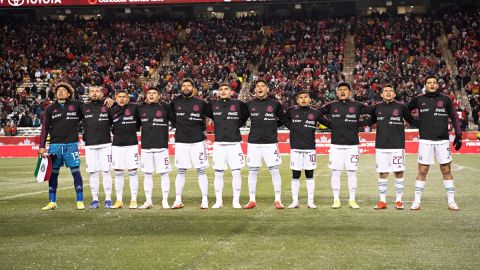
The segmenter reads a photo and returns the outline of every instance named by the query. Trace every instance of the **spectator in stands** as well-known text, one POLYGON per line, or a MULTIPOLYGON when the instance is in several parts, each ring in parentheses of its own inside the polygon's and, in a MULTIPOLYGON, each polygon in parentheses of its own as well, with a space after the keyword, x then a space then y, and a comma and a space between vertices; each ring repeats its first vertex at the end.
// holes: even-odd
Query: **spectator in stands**
POLYGON ((33 127, 33 120, 29 112, 27 111, 25 111, 20 118, 20 120, 18 126, 19 127, 33 127))

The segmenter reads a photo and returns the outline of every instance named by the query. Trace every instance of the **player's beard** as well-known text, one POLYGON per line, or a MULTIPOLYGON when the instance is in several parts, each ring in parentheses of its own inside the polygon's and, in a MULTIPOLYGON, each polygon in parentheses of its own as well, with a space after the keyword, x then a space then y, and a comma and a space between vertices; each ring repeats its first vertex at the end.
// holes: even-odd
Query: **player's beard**
POLYGON ((193 93, 193 91, 191 90, 187 91, 189 92, 181 91, 181 94, 185 97, 191 97, 193 93))

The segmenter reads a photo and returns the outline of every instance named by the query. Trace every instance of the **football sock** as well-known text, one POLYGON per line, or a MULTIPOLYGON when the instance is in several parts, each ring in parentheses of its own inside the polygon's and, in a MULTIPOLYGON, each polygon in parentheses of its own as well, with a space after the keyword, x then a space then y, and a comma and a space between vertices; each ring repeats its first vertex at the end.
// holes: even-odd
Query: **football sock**
POLYGON ((334 198, 334 200, 339 200, 339 195, 341 184, 340 180, 341 172, 343 171, 337 170, 332 170, 331 183, 332 190, 334 198))
POLYGON ((240 196, 242 179, 241 178, 241 173, 240 169, 235 169, 237 170, 232 170, 232 183, 233 197, 233 201, 238 202, 239 202, 240 196))
POLYGON ((249 168, 248 183, 249 193, 250 201, 254 201, 256 200, 255 195, 256 193, 256 189, 257 177, 259 169, 258 167, 251 167, 249 168))
POLYGON ((58 185, 59 168, 55 169, 56 168, 52 168, 51 176, 49 180, 49 200, 52 202, 56 202, 56 193, 58 185))
POLYGON ((386 196, 388 185, 388 179, 385 179, 379 178, 377 184, 378 189, 380 197, 380 201, 385 202, 386 202, 386 196))
POLYGON ((355 200, 357 187, 357 180, 356 171, 347 171, 348 182, 349 194, 349 200, 355 200))
POLYGON ((224 175, 224 171, 222 170, 215 170, 214 186, 216 198, 217 203, 218 202, 223 202, 222 195, 224 183, 223 177, 224 175))
POLYGON ((129 171, 130 188, 131 194, 131 201, 137 201, 138 187, 138 179, 137 172, 136 170, 134 171, 129 171))
POLYGON ((198 168, 197 171, 198 177, 198 181, 202 197, 202 200, 208 200, 208 180, 207 176, 205 172, 205 168, 198 168))
POLYGON ((298 197, 300 186, 300 180, 298 179, 293 179, 293 177, 291 183, 292 201, 294 202, 298 202, 298 197))
POLYGON ((98 201, 99 187, 99 172, 97 171, 95 172, 91 172, 90 175, 90 187, 93 201, 98 201))
POLYGON ((163 200, 167 200, 168 198, 170 187, 170 182, 169 173, 162 173, 161 176, 161 187, 163 196, 163 200))
POLYGON ((422 202, 421 201, 421 199, 424 189, 424 188, 426 181, 424 181, 416 180, 415 185, 415 196, 414 201, 418 203, 422 202))
POLYGON ((115 174, 115 182, 116 200, 119 201, 123 201, 123 197, 124 179, 124 172, 122 171, 116 171, 115 174))
POLYGON ((455 191, 454 183, 453 180, 444 180, 444 186, 446 190, 447 193, 448 203, 454 202, 455 201, 454 197, 455 191))
POLYGON ((176 197, 176 201, 180 202, 183 199, 181 199, 185 182, 185 178, 187 169, 181 168, 179 168, 177 172, 175 183, 176 197))
POLYGON ((275 201, 281 201, 281 177, 278 166, 269 167, 269 170, 272 178, 272 182, 275 194, 275 201))
POLYGON ((308 202, 313 202, 314 198, 315 185, 315 181, 314 178, 307 178, 306 180, 307 194, 308 198, 308 202))
POLYGON ((79 167, 71 167, 70 170, 74 180, 74 185, 76 193, 76 200, 79 201, 83 201, 83 182, 79 167))
POLYGON ((147 203, 148 202, 152 202, 153 181, 153 177, 152 173, 144 173, 144 190, 147 203))
POLYGON ((403 192, 404 188, 404 178, 396 178, 395 181, 396 199, 396 201, 402 201, 403 192))

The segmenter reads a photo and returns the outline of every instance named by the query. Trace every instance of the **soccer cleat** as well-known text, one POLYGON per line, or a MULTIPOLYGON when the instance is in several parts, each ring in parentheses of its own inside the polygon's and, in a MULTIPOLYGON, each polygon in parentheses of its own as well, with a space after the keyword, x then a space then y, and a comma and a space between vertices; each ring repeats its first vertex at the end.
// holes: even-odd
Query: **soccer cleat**
POLYGON ((94 200, 94 202, 93 200, 89 208, 91 209, 95 209, 99 208, 99 202, 98 200, 94 200))
POLYGON ((53 210, 57 208, 57 204, 54 202, 49 202, 46 206, 41 209, 44 211, 53 210))
POLYGON ((299 203, 297 202, 293 202, 287 207, 290 209, 300 208, 299 207, 299 203))
POLYGON ((457 211, 460 210, 457 204, 455 204, 457 203, 453 201, 453 202, 448 203, 448 209, 453 211, 457 211))
POLYGON ((162 203, 162 208, 165 209, 170 209, 170 207, 167 200, 163 200, 162 203))
POLYGON ((395 201, 395 206, 397 210, 402 210, 404 209, 404 205, 403 202, 399 201, 397 201, 396 203, 395 201))
POLYGON ((247 209, 252 209, 256 207, 256 202, 254 201, 249 201, 249 203, 242 208, 247 209))
POLYGON ((275 208, 278 209, 283 209, 286 207, 280 202, 282 201, 275 201, 275 208))
POLYGON ((419 210, 421 209, 420 204, 420 202, 413 202, 410 208, 410 210, 419 210))
POLYGON ((180 201, 175 201, 171 208, 174 209, 180 209, 184 207, 183 203, 180 201))
POLYGON ((124 208, 124 203, 121 201, 116 201, 115 204, 110 208, 115 209, 119 209, 124 208))
POLYGON ((76 204, 76 209, 79 210, 83 210, 85 209, 85 205, 84 205, 83 201, 77 201, 76 204))
POLYGON ((153 203, 151 202, 146 202, 141 206, 138 208, 142 210, 149 209, 153 208, 153 203))
POLYGON ((137 209, 138 207, 137 201, 132 200, 129 205, 129 209, 137 209))
POLYGON ((241 209, 242 208, 241 204, 237 201, 238 202, 233 202, 232 207, 235 209, 241 209))
POLYGON ((208 209, 209 208, 208 204, 208 200, 202 200, 202 202, 200 208, 203 209, 208 209))
POLYGON ((356 202, 355 200, 349 200, 349 204, 350 208, 355 209, 359 209, 360 207, 356 202))
POLYGON ((332 203, 332 208, 335 209, 339 209, 341 206, 340 200, 334 200, 333 205, 332 203))
POLYGON ((218 209, 223 208, 223 204, 224 203, 220 202, 217 201, 212 207, 212 209, 218 209))
POLYGON ((318 208, 317 207, 313 202, 308 202, 307 204, 307 208, 314 209, 318 208))
POLYGON ((374 208, 376 210, 388 209, 387 208, 387 203, 382 201, 379 201, 374 208))
POLYGON ((112 208, 112 201, 110 200, 106 200, 105 203, 105 207, 109 209, 112 208))

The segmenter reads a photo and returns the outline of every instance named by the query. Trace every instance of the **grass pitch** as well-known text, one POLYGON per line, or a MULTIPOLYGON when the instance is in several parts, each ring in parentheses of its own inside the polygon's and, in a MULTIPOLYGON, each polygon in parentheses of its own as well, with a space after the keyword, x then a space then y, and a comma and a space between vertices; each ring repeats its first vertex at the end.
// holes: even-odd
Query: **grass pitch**
MULTIPOLYGON (((392 175, 389 182, 389 209, 382 211, 372 210, 378 199, 374 156, 361 156, 357 200, 362 209, 354 210, 347 207, 348 194, 346 174, 342 174, 342 209, 331 210, 330 172, 326 167, 328 156, 318 156, 318 167, 315 172, 317 209, 307 209, 304 175, 302 175, 300 197, 301 209, 275 210, 273 203, 273 190, 268 170, 264 167, 260 170, 257 189, 258 207, 252 210, 231 209, 231 177, 229 171, 225 173, 224 209, 199 210, 200 194, 194 170, 189 170, 184 195, 185 208, 180 210, 161 210, 160 178, 155 174, 154 198, 155 208, 150 210, 75 210, 72 178, 68 170, 62 168, 59 183, 58 210, 46 212, 39 211, 48 201, 47 183, 37 184, 33 176, 36 159, 0 159, 0 269, 238 269, 480 269, 480 254, 478 250, 480 239, 480 211, 478 207, 480 178, 480 157, 476 155, 455 155, 453 170, 457 191, 456 199, 462 210, 457 212, 447 211, 446 197, 438 167, 432 166, 428 178, 421 211, 395 210, 392 203, 394 192, 392 175)), ((407 208, 412 200, 416 173, 416 157, 411 155, 407 157, 405 197, 407 208)), ((283 201, 286 206, 291 202, 289 157, 284 155, 281 170, 283 185, 283 201)), ((243 179, 241 204, 248 201, 247 170, 242 170, 243 179)), ((85 189, 85 201, 87 208, 91 200, 88 176, 82 167, 85 189)), ((213 171, 208 169, 210 204, 214 202, 213 171)), ((173 203, 175 172, 171 172, 170 202, 173 203)), ((143 178, 140 172, 139 203, 143 203, 143 178)), ((128 183, 125 184, 125 203, 129 200, 128 183)))

